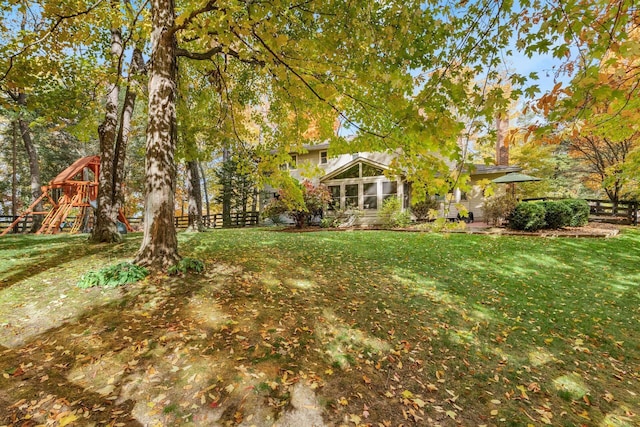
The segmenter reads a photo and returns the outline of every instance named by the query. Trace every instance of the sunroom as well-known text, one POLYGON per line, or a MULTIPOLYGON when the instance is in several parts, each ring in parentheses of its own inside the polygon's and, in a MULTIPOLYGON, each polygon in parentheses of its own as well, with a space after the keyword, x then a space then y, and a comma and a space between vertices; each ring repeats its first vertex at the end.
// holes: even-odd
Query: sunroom
POLYGON ((385 200, 390 197, 399 197, 405 206, 407 199, 404 186, 401 179, 392 180, 383 174, 389 167, 365 158, 357 158, 319 179, 330 191, 332 199, 328 211, 343 210, 358 208, 363 212, 364 219, 375 217, 385 200))

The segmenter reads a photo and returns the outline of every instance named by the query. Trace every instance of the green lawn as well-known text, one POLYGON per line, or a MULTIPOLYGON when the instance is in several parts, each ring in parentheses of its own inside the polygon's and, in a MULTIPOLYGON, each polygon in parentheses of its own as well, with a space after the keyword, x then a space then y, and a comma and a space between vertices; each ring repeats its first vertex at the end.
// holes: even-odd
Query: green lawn
POLYGON ((83 273, 132 258, 141 238, 131 234, 118 246, 87 246, 84 236, 4 237, 0 245, 0 425, 92 425, 216 425, 269 426, 277 419, 283 425, 304 425, 321 417, 327 425, 541 425, 632 426, 640 423, 640 232, 630 229, 611 239, 544 238, 370 231, 293 233, 267 230, 225 230, 180 235, 181 254, 205 261, 205 273, 183 277, 154 276, 120 289, 78 289, 75 284, 83 273))

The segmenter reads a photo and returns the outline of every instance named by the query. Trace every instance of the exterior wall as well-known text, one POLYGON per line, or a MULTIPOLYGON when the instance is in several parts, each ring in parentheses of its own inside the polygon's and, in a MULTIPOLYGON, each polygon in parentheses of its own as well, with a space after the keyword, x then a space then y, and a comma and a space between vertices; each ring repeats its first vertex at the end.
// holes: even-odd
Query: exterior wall
POLYGON ((381 153, 367 153, 345 154, 334 157, 327 157, 327 164, 320 164, 320 151, 327 151, 327 148, 318 149, 311 147, 307 153, 297 154, 297 163, 296 167, 290 170, 293 177, 299 180, 308 179, 317 185, 320 177, 340 168, 352 161, 359 158, 367 159, 382 164, 389 164, 392 158, 391 154, 381 153), (321 176, 307 177, 303 177, 302 175, 305 168, 305 163, 311 166, 317 166, 322 172, 321 176))

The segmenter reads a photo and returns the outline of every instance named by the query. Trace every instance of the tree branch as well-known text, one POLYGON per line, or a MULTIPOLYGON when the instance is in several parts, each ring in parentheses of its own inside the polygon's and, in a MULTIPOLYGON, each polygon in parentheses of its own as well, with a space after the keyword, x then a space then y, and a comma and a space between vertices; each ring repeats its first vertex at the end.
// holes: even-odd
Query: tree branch
POLYGON ((9 64, 7 68, 0 78, 0 82, 6 79, 13 67, 15 59, 31 48, 40 44, 50 37, 63 21, 85 15, 89 13, 99 6, 104 0, 98 0, 97 2, 85 10, 66 15, 56 15, 58 19, 50 27, 41 37, 25 46, 17 52, 8 57, 9 64))
MULTIPOLYGON (((181 25, 175 26, 168 32, 167 37, 172 37, 177 32, 188 27, 198 16, 209 11, 218 10, 216 6, 217 0, 211 0, 206 3, 202 8, 191 11, 187 17, 183 21, 181 25)), ((175 19, 178 21, 181 19, 181 15, 175 19)))

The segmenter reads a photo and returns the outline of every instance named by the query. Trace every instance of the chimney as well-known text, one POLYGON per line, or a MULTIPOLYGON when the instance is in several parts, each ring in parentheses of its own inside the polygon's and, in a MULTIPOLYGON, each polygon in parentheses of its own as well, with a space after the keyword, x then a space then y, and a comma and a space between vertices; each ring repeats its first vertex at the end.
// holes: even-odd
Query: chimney
POLYGON ((504 113, 497 113, 496 116, 496 128, 497 132, 496 151, 496 164, 505 166, 509 165, 509 152, 508 143, 509 121, 508 114, 504 113))

